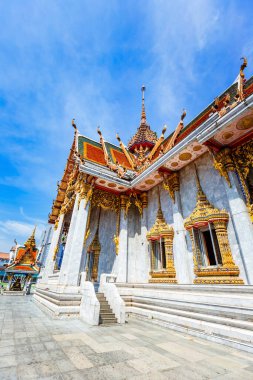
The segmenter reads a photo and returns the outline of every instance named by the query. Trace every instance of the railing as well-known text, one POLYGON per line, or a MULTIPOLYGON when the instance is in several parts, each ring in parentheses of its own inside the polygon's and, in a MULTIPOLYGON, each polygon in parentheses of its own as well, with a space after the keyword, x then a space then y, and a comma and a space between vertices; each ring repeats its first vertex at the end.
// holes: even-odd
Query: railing
POLYGON ((99 292, 105 293, 104 294, 111 308, 117 319, 118 323, 122 324, 125 323, 125 304, 121 297, 120 296, 117 288, 115 284, 117 277, 116 275, 110 274, 102 274, 100 278, 100 283, 99 292))

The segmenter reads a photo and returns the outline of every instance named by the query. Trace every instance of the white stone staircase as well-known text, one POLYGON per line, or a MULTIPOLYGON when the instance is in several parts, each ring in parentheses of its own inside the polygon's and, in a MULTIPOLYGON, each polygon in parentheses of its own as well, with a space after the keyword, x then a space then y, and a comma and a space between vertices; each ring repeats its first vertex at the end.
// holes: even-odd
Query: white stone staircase
POLYGON ((182 285, 148 284, 117 284, 118 290, 126 305, 126 312, 129 317, 145 318, 155 323, 177 330, 218 342, 250 352, 253 352, 253 287, 251 286, 182 285))
POLYGON ((117 323, 117 320, 106 298, 103 293, 96 293, 97 298, 100 304, 99 323, 101 325, 108 325, 117 323))
POLYGON ((36 287, 35 295, 33 295, 33 299, 36 303, 41 308, 52 316, 59 318, 78 318, 80 311, 80 307, 82 295, 78 293, 67 293, 51 290, 47 288, 40 287, 36 287))

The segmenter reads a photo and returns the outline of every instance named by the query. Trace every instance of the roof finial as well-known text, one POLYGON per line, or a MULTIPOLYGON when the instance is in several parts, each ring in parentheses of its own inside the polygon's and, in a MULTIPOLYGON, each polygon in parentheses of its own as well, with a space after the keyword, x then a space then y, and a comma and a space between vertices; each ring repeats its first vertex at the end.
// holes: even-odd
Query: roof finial
POLYGON ((32 233, 32 237, 35 237, 35 233, 36 231, 37 225, 35 225, 32 233))
POLYGON ((243 57, 240 59, 244 61, 243 62, 240 67, 240 71, 238 79, 238 85, 237 94, 236 96, 240 102, 241 101, 244 99, 244 88, 245 76, 244 71, 247 66, 247 59, 244 57, 243 57))
POLYGON ((141 123, 145 123, 146 121, 145 105, 145 101, 144 94, 146 89, 144 85, 141 87, 142 95, 142 106, 141 119, 141 123))
POLYGON ((185 109, 183 109, 182 112, 180 119, 180 122, 183 123, 183 121, 186 116, 186 114, 187 114, 185 109))
POLYGON ((75 130, 77 129, 75 122, 75 118, 73 118, 72 121, 72 125, 75 130))

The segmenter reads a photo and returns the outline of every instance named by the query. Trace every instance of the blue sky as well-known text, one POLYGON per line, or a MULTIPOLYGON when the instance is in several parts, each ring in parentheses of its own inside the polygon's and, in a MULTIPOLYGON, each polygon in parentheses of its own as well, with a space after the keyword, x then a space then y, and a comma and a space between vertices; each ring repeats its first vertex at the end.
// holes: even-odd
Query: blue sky
POLYGON ((141 96, 140 88, 143 83, 146 87, 146 109, 148 121, 153 129, 159 133, 164 123, 168 125, 168 133, 176 127, 182 108, 187 108, 186 124, 234 81, 239 71, 240 57, 247 56, 249 63, 245 76, 249 78, 253 73, 253 1, 179 0, 130 0, 94 0, 90 1, 48 0, 0 0, 0 121, 1 135, 0 166, 0 251, 8 251, 15 237, 21 243, 26 239, 34 224, 38 225, 37 239, 39 239, 56 193, 56 182, 61 178, 73 136, 71 120, 74 116, 80 132, 93 138, 98 139, 96 129, 99 124, 106 140, 116 142, 115 135, 117 131, 126 143, 138 126, 140 118, 141 96))

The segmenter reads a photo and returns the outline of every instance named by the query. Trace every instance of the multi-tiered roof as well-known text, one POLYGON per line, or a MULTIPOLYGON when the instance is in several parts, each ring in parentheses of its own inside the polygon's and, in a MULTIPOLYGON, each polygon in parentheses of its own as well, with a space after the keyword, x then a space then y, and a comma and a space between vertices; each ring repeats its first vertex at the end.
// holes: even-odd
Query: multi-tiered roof
POLYGON ((52 212, 49 217, 49 221, 54 223, 58 216, 63 202, 71 174, 75 168, 89 174, 95 178, 95 186, 117 193, 123 193, 129 191, 146 191, 161 182, 166 174, 179 170, 209 150, 216 152, 225 146, 232 148, 252 137, 253 133, 253 113, 249 105, 253 94, 253 76, 247 81, 244 76, 244 70, 248 62, 244 58, 237 81, 219 96, 194 119, 188 125, 184 126, 185 110, 182 114, 175 131, 165 138, 166 127, 164 127, 159 138, 151 129, 147 122, 144 97, 144 85, 142 89, 142 100, 141 121, 136 133, 130 140, 127 146, 123 143, 118 135, 119 147, 105 140, 100 130, 98 130, 100 138, 98 142, 80 134, 75 125, 75 138, 67 162, 63 177, 58 187, 57 197, 53 205, 52 212))

